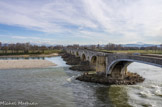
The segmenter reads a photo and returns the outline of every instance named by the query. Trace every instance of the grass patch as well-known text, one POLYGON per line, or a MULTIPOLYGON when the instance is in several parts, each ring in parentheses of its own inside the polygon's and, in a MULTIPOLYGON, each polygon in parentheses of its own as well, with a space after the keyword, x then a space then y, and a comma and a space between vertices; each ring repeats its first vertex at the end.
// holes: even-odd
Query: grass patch
POLYGON ((17 52, 15 50, 14 52, 11 50, 7 50, 9 51, 5 52, 1 50, 0 49, 0 53, 1 57, 3 55, 35 55, 46 54, 59 53, 63 51, 61 50, 44 50, 44 52, 42 51, 34 50, 36 51, 29 50, 29 52, 27 53, 23 53, 25 52, 21 50, 17 52))
POLYGON ((95 50, 98 51, 104 52, 117 53, 126 53, 130 54, 135 53, 148 54, 162 54, 162 50, 155 50, 157 51, 153 50, 95 50))

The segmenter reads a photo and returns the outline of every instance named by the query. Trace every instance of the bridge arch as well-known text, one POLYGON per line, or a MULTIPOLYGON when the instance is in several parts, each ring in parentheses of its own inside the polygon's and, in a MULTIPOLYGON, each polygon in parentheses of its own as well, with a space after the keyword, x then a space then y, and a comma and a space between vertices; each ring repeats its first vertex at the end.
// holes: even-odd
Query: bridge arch
POLYGON ((76 51, 76 55, 78 58, 79 54, 78 51, 76 51))
POLYGON ((75 53, 76 52, 72 51, 72 55, 75 55, 75 53))
POLYGON ((91 60, 90 58, 90 63, 95 65, 97 61, 97 56, 92 56, 91 60))
POLYGON ((119 59, 112 61, 111 64, 110 64, 107 66, 106 75, 109 74, 113 74, 113 72, 115 76, 116 75, 115 71, 116 71, 122 75, 126 73, 127 72, 127 68, 131 63, 135 62, 142 63, 155 66, 160 67, 162 67, 162 65, 160 65, 153 63, 142 61, 131 59, 119 59))
POLYGON ((81 57, 81 60, 86 61, 86 57, 84 53, 83 53, 81 57))

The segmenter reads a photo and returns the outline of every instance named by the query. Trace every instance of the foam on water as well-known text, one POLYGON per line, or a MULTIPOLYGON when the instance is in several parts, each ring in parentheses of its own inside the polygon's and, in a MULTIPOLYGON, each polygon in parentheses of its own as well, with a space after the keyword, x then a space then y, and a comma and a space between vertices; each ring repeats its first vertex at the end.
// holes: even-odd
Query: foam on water
POLYGON ((131 65, 130 65, 128 69, 132 72, 135 72, 139 74, 145 78, 145 81, 142 83, 132 86, 127 86, 128 90, 129 100, 129 104, 135 107, 141 107, 145 106, 150 107, 160 107, 162 104, 162 72, 162 68, 160 68, 148 65, 136 63, 135 63, 131 65))
POLYGON ((75 79, 75 76, 71 76, 73 77, 67 78, 67 81, 70 82, 74 79, 75 79))

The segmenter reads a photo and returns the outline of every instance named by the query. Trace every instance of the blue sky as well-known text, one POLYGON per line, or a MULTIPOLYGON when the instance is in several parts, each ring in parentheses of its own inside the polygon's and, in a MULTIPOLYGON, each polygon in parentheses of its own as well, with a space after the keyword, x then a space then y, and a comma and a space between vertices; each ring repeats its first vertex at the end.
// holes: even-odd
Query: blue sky
POLYGON ((122 44, 142 42, 145 43, 158 44, 162 43, 162 0, 0 0, 0 41, 3 42, 9 43, 24 42, 28 42, 40 44, 65 44, 63 45, 72 44, 104 44, 111 43, 122 44))

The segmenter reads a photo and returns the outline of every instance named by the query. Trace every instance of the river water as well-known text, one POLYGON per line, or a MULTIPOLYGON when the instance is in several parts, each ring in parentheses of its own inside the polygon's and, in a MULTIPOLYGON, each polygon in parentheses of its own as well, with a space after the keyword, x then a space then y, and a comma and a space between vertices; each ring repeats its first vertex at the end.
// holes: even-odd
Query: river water
POLYGON ((65 64, 61 57, 57 56, 59 57, 43 58, 53 62, 59 65, 51 67, 38 69, 20 69, 0 70, 0 107, 4 104, 2 104, 3 101, 8 102, 16 102, 16 104, 8 107, 18 107, 16 106, 23 107, 132 107, 130 106, 137 107, 162 107, 162 68, 160 68, 148 65, 137 63, 132 63, 127 69, 132 72, 136 72, 146 78, 144 82, 136 85, 128 86, 118 86, 116 85, 108 86, 92 83, 82 82, 74 79, 78 76, 83 73, 81 72, 69 70, 69 66, 65 64), (27 105, 23 104, 18 104, 18 102, 25 102, 34 103, 34 105, 30 104, 27 105))

